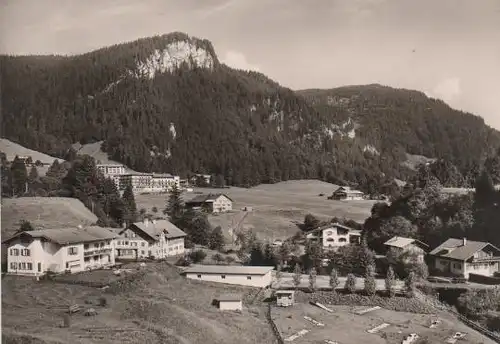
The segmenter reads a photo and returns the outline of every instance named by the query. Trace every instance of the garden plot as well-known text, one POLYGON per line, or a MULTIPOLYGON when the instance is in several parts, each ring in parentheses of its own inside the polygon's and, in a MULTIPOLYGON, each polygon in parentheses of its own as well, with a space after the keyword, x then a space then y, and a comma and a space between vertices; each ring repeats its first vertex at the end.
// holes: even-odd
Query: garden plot
POLYGON ((373 344, 394 344, 409 343, 414 344, 425 343, 445 343, 458 332, 467 332, 467 336, 456 343, 465 344, 494 344, 494 342, 469 328, 455 319, 450 315, 439 315, 439 322, 436 322, 436 315, 389 311, 382 308, 359 315, 355 312, 369 307, 356 307, 327 305, 333 312, 305 303, 298 303, 292 307, 282 308, 274 307, 271 314, 284 339, 296 335, 301 331, 309 331, 299 338, 295 338, 293 342, 304 344, 329 343, 348 344, 368 343, 373 344), (307 319, 312 319, 325 326, 319 326, 307 319), (430 328, 429 324, 435 324, 440 326, 430 328))

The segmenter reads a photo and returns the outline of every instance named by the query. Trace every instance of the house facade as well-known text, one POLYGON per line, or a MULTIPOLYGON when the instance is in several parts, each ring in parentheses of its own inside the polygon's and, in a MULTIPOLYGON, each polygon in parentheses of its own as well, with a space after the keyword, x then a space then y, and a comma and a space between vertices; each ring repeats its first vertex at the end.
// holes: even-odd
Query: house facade
POLYGON ((248 286, 263 288, 271 285, 272 281, 272 272, 275 267, 265 266, 239 266, 217 265, 199 265, 195 266, 192 266, 183 271, 186 278, 202 281, 216 282, 221 283, 248 286))
POLYGON ((5 241, 7 248, 7 272, 12 274, 37 276, 42 275, 50 271, 56 273, 69 272, 73 273, 115 265, 114 239, 118 236, 110 229, 92 226, 84 228, 70 228, 37 230, 26 232, 22 232, 5 241))
POLYGON ((219 309, 222 310, 234 310, 241 311, 243 308, 242 296, 240 295, 228 294, 224 294, 219 296, 215 297, 215 300, 219 309))
POLYGON ((439 271, 448 274, 469 278, 470 273, 487 276, 491 276, 500 271, 500 249, 488 243, 468 240, 466 238, 460 239, 451 238, 446 241, 434 249, 429 254, 434 260, 434 268, 439 271))
POLYGON ((313 241, 318 241, 322 243, 324 249, 334 249, 351 244, 361 244, 361 231, 336 223, 320 227, 307 234, 306 239, 313 241))
POLYGON ((358 190, 352 189, 351 188, 346 186, 342 186, 333 192, 331 199, 336 200, 363 200, 364 198, 364 193, 358 190))
POLYGON ((151 220, 146 219, 142 222, 134 223, 118 232, 119 236, 116 240, 116 259, 142 259, 146 258, 161 259, 168 257, 181 255, 185 254, 184 239, 186 235, 184 232, 167 220, 151 220))
POLYGON ((199 195, 190 200, 185 202, 186 207, 199 210, 203 210, 209 213, 219 213, 231 211, 233 202, 229 197, 223 194, 209 194, 207 195, 199 195))
POLYGON ((412 238, 408 238, 395 236, 384 243, 387 248, 392 251, 399 255, 407 253, 408 255, 405 260, 409 261, 414 258, 420 263, 424 263, 425 255, 428 250, 428 245, 418 240, 412 238))

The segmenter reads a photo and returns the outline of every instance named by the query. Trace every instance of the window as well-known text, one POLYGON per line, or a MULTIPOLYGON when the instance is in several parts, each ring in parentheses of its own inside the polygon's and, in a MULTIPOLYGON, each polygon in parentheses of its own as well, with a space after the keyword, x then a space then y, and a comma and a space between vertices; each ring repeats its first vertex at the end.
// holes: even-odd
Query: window
POLYGON ((251 276, 247 276, 247 280, 251 280, 251 276))
POLYGON ((334 242, 334 239, 332 238, 327 238, 326 241, 329 242, 334 242))
POLYGON ((200 273, 199 275, 198 273, 197 278, 201 279, 202 275, 200 273))
POLYGON ((89 248, 89 244, 84 244, 84 249, 88 249, 89 248))
POLYGON ((30 256, 30 250, 28 249, 22 249, 21 251, 21 255, 24 256, 30 256))
POLYGON ((17 268, 17 263, 15 262, 11 262, 10 267, 12 268, 10 269, 16 270, 17 268))
POLYGON ((19 250, 17 249, 11 249, 11 255, 14 256, 18 256, 19 254, 19 250))
POLYGON ((94 246, 94 248, 99 248, 99 243, 95 243, 94 246))
POLYGON ((221 278, 224 279, 227 277, 225 275, 221 275, 221 278))
POLYGON ((27 270, 33 270, 33 268, 32 263, 27 263, 27 270))
POLYGON ((78 251, 77 247, 69 247, 68 250, 68 255, 77 255, 78 253, 78 251))
POLYGON ((144 255, 145 253, 145 251, 143 250, 141 250, 141 254, 144 255))
POLYGON ((346 238, 339 238, 339 242, 347 242, 346 238))
POLYGON ((143 248, 145 246, 145 242, 142 242, 141 245, 143 248))

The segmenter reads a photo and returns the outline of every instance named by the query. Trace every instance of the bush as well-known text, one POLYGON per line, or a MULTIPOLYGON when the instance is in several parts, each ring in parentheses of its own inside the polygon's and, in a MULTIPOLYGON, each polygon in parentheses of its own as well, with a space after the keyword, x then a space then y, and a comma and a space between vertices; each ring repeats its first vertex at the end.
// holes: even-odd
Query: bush
POLYGON ((387 275, 385 281, 385 288, 387 293, 389 297, 393 297, 395 294, 394 285, 395 287, 395 275, 392 266, 389 266, 387 273, 387 275))
POLYGON ((373 265, 368 265, 366 271, 367 269, 364 282, 364 287, 365 293, 369 296, 375 295, 376 291, 376 290, 375 269, 373 265))
POLYGON ((203 261, 206 258, 207 254, 202 250, 200 249, 192 251, 189 255, 189 259, 194 263, 199 263, 203 261))
POLYGON ((415 281, 415 274, 412 270, 408 275, 405 280, 405 289, 407 297, 414 297, 415 295, 416 284, 415 281))
POLYGON ((347 275, 347 277, 344 288, 346 291, 352 294, 354 294, 356 291, 356 278, 354 274, 351 273, 347 275))
POLYGON ((330 277, 329 284, 332 289, 333 292, 336 292, 336 288, 337 288, 340 282, 338 276, 338 274, 335 268, 332 268, 330 275, 330 277))
POLYGON ((107 299, 104 297, 100 297, 99 300, 99 305, 102 307, 106 307, 107 305, 107 299))
POLYGON ((224 257, 221 254, 217 253, 213 255, 212 256, 212 260, 213 260, 217 263, 215 264, 219 264, 224 261, 224 257))
POLYGON ((175 264, 177 266, 188 266, 192 263, 191 262, 188 258, 184 257, 180 257, 175 264))
POLYGON ((316 288, 316 283, 317 273, 315 267, 311 268, 309 278, 309 287, 311 291, 314 291, 316 288))
POLYGON ((294 270, 293 283, 296 289, 298 289, 300 285, 302 277, 302 272, 299 264, 296 264, 294 270))
POLYGON ((457 308, 459 312, 468 317, 474 318, 478 318, 483 315, 489 312, 498 310, 500 306, 500 291, 493 289, 486 289, 484 290, 470 290, 460 296, 457 301, 457 308))

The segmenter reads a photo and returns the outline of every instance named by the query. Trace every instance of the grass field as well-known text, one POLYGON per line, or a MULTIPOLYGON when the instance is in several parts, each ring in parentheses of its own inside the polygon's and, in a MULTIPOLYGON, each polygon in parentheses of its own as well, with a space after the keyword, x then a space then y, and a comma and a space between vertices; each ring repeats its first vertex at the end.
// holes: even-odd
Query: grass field
MULTIPOLYGON (((281 239, 291 236, 299 230, 296 224, 302 222, 306 214, 310 213, 325 220, 335 217, 343 217, 357 221, 362 223, 370 214, 371 209, 375 201, 335 201, 327 199, 338 186, 317 180, 298 180, 278 183, 271 185, 261 185, 249 189, 232 187, 228 189, 214 189, 200 188, 188 193, 184 193, 184 198, 189 199, 195 196, 195 192, 212 193, 224 193, 233 200, 233 211, 228 214, 210 215, 210 222, 215 226, 220 225, 226 234, 228 227, 242 216, 242 208, 246 206, 252 207, 253 211, 249 212, 243 223, 243 229, 253 229, 262 239, 281 239)), ((135 197, 138 209, 143 208, 150 212, 152 208, 156 207, 160 210, 165 208, 167 195, 139 195, 135 197)))
POLYGON ((400 344, 406 336, 412 333, 418 334, 420 338, 412 344, 435 343, 443 343, 457 331, 467 333, 466 338, 456 342, 462 344, 494 344, 494 342, 459 322, 451 316, 443 314, 419 314, 403 312, 398 312, 381 309, 370 312, 363 315, 358 315, 353 312, 364 307, 335 306, 326 305, 335 312, 330 313, 317 307, 304 303, 298 303, 292 307, 286 308, 273 307, 272 314, 273 319, 285 339, 304 329, 310 330, 308 333, 292 342, 303 344, 323 343, 328 340, 342 344, 357 344, 361 343, 382 344, 400 344), (373 334, 366 331, 384 323, 391 325, 373 334), (304 319, 305 315, 325 325, 324 327, 319 327, 304 319), (438 319, 442 322, 434 329, 428 328, 433 319, 438 319))
POLYGON ((88 287, 49 282, 36 282, 29 278, 6 276, 2 281, 2 335, 4 342, 24 337, 35 340, 23 342, 54 343, 152 343, 193 344, 274 343, 275 339, 264 315, 264 308, 258 300, 253 306, 248 304, 258 290, 254 289, 216 284, 207 284, 185 279, 178 274, 178 270, 164 263, 151 263, 145 268, 146 274, 123 289, 111 287, 106 291, 88 287), (214 296, 222 292, 240 293, 244 295, 244 312, 222 312, 211 305, 214 296), (70 328, 61 327, 63 313, 71 303, 96 308, 98 315, 94 317, 87 317, 82 314, 72 315, 70 328), (97 305, 98 299, 106 296, 108 306, 103 308, 97 305))
POLYGON ((38 228, 58 228, 63 227, 94 224, 98 218, 78 200, 73 198, 51 197, 21 197, 23 198, 5 199, 2 200, 1 229, 2 238, 6 239, 11 236, 19 229, 19 225, 22 220, 26 220, 30 221, 32 225, 38 228))

